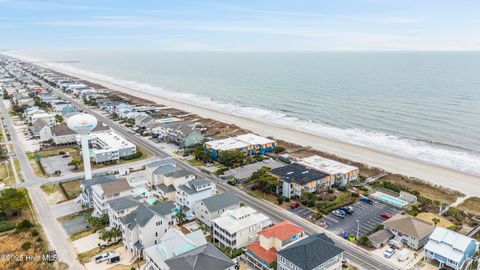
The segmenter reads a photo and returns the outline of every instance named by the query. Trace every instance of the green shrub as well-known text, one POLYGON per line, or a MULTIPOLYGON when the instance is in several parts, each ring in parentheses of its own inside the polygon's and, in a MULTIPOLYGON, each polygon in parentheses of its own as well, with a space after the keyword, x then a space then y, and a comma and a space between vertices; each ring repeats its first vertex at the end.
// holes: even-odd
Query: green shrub
POLYGON ((0 232, 3 232, 11 230, 15 228, 16 224, 14 222, 2 221, 4 222, 0 222, 0 232))
POLYGON ((284 152, 285 150, 285 148, 280 146, 276 147, 275 146, 274 153, 278 154, 284 152))
POLYGON ((34 238, 35 237, 39 235, 38 231, 34 229, 35 230, 32 230, 31 234, 34 238))
POLYGON ((356 198, 359 197, 359 193, 354 192, 350 194, 352 195, 351 196, 356 198))
POLYGON ((31 247, 32 243, 28 241, 26 242, 24 242, 21 246, 21 248, 25 251, 29 249, 31 247))
POLYGON ((16 229, 19 230, 27 229, 33 227, 33 224, 28 220, 23 220, 16 225, 16 229))
POLYGON ((125 156, 120 159, 124 160, 132 160, 140 158, 143 156, 143 152, 139 151, 137 151, 137 152, 128 156, 125 156))

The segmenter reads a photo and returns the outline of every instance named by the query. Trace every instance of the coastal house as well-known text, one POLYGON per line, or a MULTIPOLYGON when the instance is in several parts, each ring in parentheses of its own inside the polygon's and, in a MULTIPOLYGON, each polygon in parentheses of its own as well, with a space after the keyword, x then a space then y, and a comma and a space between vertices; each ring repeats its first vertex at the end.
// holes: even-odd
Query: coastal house
POLYGON ((51 128, 46 121, 42 119, 37 119, 33 124, 33 129, 35 133, 39 138, 40 141, 43 142, 47 141, 51 139, 52 139, 52 135, 51 128))
POLYGON ((87 180, 82 180, 81 185, 82 192, 80 196, 81 200, 81 203, 83 207, 89 208, 93 207, 93 199, 92 186, 99 184, 109 183, 110 182, 118 180, 115 176, 111 175, 106 175, 108 176, 103 176, 95 177, 91 179, 87 180))
POLYGON ((190 146, 203 143, 204 137, 202 133, 196 128, 194 123, 190 121, 169 121, 165 122, 161 122, 160 126, 155 128, 152 130, 153 134, 158 135, 158 139, 162 139, 168 142, 177 144, 182 147, 190 147, 190 146))
POLYGON ((120 226, 122 233, 123 242, 127 251, 135 258, 142 257, 143 255, 143 250, 158 244, 160 240, 167 232, 170 227, 176 223, 174 214, 175 206, 173 202, 165 202, 153 205, 142 204, 121 219, 120 226))
POLYGON ((91 186, 94 212, 91 215, 100 216, 107 213, 107 202, 114 199, 127 196, 133 194, 133 189, 125 178, 122 178, 115 181, 104 183, 98 184, 91 186))
POLYGON ((194 213, 197 219, 208 226, 208 227, 212 227, 212 220, 217 218, 223 213, 228 210, 236 209, 240 207, 240 201, 233 190, 228 192, 222 193, 217 195, 200 200, 195 203, 194 213))
POLYGON ((135 118, 134 117, 135 122, 134 126, 137 127, 142 128, 146 128, 148 124, 149 124, 155 121, 155 120, 152 116, 148 115, 141 115, 135 118))
POLYGON ((210 152, 214 161, 219 156, 222 151, 229 151, 236 150, 240 151, 246 155, 263 155, 271 151, 275 148, 275 141, 254 134, 251 133, 219 140, 210 141, 204 143, 204 147, 210 152))
POLYGON ((155 194, 159 197, 174 201, 177 188, 181 185, 185 184, 189 181, 194 180, 196 176, 192 172, 182 169, 178 169, 173 159, 169 158, 164 160, 156 161, 146 165, 146 172, 148 181, 148 185, 153 188, 155 194))
POLYGON ((57 113, 62 113, 64 109, 65 108, 71 106, 70 103, 62 100, 58 100, 57 102, 51 103, 53 111, 57 113))
MULTIPOLYGON (((160 270, 193 269, 220 269, 213 265, 205 265, 201 268, 193 268, 193 265, 197 263, 197 260, 190 260, 190 267, 184 268, 177 264, 178 260, 176 259, 186 259, 187 257, 182 255, 195 250, 200 247, 207 245, 207 241, 201 230, 199 230, 185 234, 178 229, 171 227, 160 240, 158 244, 144 250, 145 265, 144 269, 155 270, 160 270), (168 265, 168 262, 173 262, 173 264, 168 265)), ((222 258, 222 256, 213 256, 222 258)))
POLYGON ((398 214, 388 219, 382 223, 384 225, 384 229, 389 230, 392 234, 395 241, 415 250, 422 248, 427 242, 429 237, 435 228, 432 224, 409 215, 398 214))
POLYGON ((210 243, 208 243, 183 253, 167 260, 165 260, 165 264, 168 266, 167 270, 188 269, 193 269, 224 270, 232 270, 236 269, 236 264, 223 253, 210 243))
POLYGON ((431 234, 427 243, 424 248, 424 258, 427 260, 436 260, 440 265, 440 267, 447 266, 456 270, 464 269, 468 269, 468 267, 473 262, 472 260, 478 250, 479 243, 474 239, 450 230, 440 227, 436 227, 432 234, 431 234))
POLYGON ((301 197, 303 193, 314 193, 326 190, 330 188, 330 175, 299 163, 293 163, 288 165, 270 170, 269 173, 278 177, 279 181, 277 188, 277 193, 288 198, 301 197))
POLYGON ((359 168, 354 166, 349 165, 329 159, 316 155, 315 155, 301 159, 298 163, 299 163, 330 175, 329 180, 329 187, 338 186, 345 186, 351 181, 358 179, 359 172, 359 168))
POLYGON ((194 213, 194 209, 196 202, 210 197, 214 195, 216 191, 216 187, 214 183, 207 179, 195 179, 189 181, 184 184, 180 185, 176 189, 175 201, 179 207, 181 207, 186 214, 187 218, 192 216, 194 213))
POLYGON ((75 107, 71 105, 67 105, 69 106, 64 107, 61 112, 62 116, 66 118, 70 117, 78 113, 79 113, 78 109, 75 107))
POLYGON ((242 248, 255 241, 258 236, 258 232, 272 224, 272 222, 267 216, 248 206, 244 206, 233 210, 228 210, 223 213, 219 217, 212 220, 213 226, 213 236, 214 242, 218 242, 221 246, 236 249, 242 248))
POLYGON ((301 240, 286 246, 281 250, 277 252, 277 270, 315 270, 319 269, 326 270, 342 270, 342 261, 344 257, 344 250, 336 246, 335 243, 324 234, 320 233, 321 234, 314 234, 301 240))
POLYGON ((121 227, 121 220, 127 215, 137 208, 141 203, 139 200, 142 198, 136 198, 130 194, 126 196, 113 199, 107 202, 107 213, 109 217, 109 226, 113 228, 114 227, 121 227))
POLYGON ((296 225, 289 221, 283 221, 259 232, 259 240, 249 244, 246 248, 246 260, 257 269, 264 270, 272 269, 272 267, 277 258, 277 252, 287 245, 303 238, 305 235, 304 229, 301 227, 296 225))

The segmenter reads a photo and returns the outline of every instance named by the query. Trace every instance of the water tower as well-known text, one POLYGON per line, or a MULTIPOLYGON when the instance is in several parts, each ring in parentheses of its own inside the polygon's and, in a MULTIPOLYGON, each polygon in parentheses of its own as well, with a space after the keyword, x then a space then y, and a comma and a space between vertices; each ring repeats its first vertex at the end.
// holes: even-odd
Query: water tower
POLYGON ((92 178, 91 164, 90 164, 88 140, 89 136, 87 135, 97 126, 97 119, 93 115, 81 113, 68 118, 67 123, 68 127, 74 131, 81 136, 81 142, 83 161, 84 167, 85 179, 88 180, 92 178))

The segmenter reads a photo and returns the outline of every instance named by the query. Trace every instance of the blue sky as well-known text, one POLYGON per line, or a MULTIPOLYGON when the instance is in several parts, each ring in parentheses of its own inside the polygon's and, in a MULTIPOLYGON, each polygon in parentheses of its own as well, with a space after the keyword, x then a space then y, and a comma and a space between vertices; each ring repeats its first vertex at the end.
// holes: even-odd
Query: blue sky
POLYGON ((287 0, 191 1, 174 0, 142 1, 116 1, 98 0, 94 1, 10 0, 0 0, 0 49, 78 49, 130 49, 189 50, 416 50, 480 50, 480 1, 476 0, 287 0))

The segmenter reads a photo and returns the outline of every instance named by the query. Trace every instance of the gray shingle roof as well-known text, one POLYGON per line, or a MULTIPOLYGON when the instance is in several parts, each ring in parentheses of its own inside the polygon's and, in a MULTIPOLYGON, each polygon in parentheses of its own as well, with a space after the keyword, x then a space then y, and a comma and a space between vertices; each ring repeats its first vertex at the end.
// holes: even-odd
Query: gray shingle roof
POLYGON ((105 175, 107 176, 103 176, 95 177, 89 180, 82 180, 82 185, 83 185, 85 190, 91 190, 91 187, 94 185, 98 184, 102 184, 114 181, 117 179, 115 176, 111 175, 105 175))
POLYGON ((207 242, 207 244, 201 246, 184 253, 175 257, 165 260, 165 262, 169 267, 170 269, 181 270, 224 270, 234 265, 233 261, 228 258, 220 251, 211 244, 207 242))
POLYGON ((193 194, 198 192, 198 190, 199 186, 211 183, 212 182, 206 179, 197 179, 189 181, 188 180, 187 184, 181 185, 178 187, 187 193, 188 194, 193 194))
POLYGON ((155 187, 160 190, 164 192, 165 193, 173 192, 176 191, 175 187, 172 185, 166 186, 168 185, 162 184, 157 184, 155 187))
POLYGON ((167 176, 177 178, 186 176, 194 174, 192 172, 182 169, 179 170, 177 170, 173 172, 165 174, 167 176))
POLYGON ((124 217, 121 222, 125 225, 127 225, 130 229, 134 228, 137 224, 142 227, 150 221, 155 215, 164 216, 172 213, 172 211, 175 207, 174 202, 166 202, 155 205, 141 204, 133 211, 124 217))
POLYGON ((45 126, 49 126, 48 125, 46 121, 42 119, 40 119, 36 120, 33 124, 33 128, 36 132, 40 132, 45 126))
POLYGON ((122 197, 108 201, 108 203, 112 209, 112 210, 117 211, 123 210, 126 209, 137 206, 141 203, 131 195, 127 195, 129 196, 122 197))
POLYGON ((177 169, 174 165, 169 165, 171 164, 167 165, 160 166, 156 169, 153 172, 154 175, 165 175, 173 173, 178 170, 177 169))
POLYGON ((240 203, 240 201, 233 190, 228 192, 222 193, 218 195, 204 199, 202 201, 205 206, 210 212, 214 212, 221 209, 240 203))
POLYGON ((172 165, 174 164, 174 160, 171 158, 167 158, 165 159, 159 160, 149 163, 144 166, 149 167, 157 167, 165 165, 172 165))
POLYGON ((277 253, 303 270, 311 270, 315 268, 343 252, 341 248, 335 246, 333 241, 328 238, 325 234, 321 233, 322 234, 315 234, 310 236, 284 248, 277 253))
POLYGON ((293 182, 302 185, 308 184, 310 182, 316 180, 320 180, 330 175, 308 167, 298 163, 293 163, 288 165, 270 170, 270 173, 275 175, 279 177, 283 181, 289 182, 289 183, 293 182))

